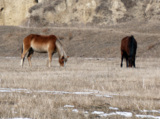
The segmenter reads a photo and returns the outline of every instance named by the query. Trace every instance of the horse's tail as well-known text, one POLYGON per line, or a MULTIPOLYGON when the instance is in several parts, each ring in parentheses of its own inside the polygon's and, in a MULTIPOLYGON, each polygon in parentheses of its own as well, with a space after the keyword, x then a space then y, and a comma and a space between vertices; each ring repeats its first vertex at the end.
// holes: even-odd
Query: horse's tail
POLYGON ((131 58, 134 54, 135 48, 135 40, 133 35, 131 35, 130 40, 129 44, 130 43, 129 45, 130 47, 130 56, 131 58))
POLYGON ((23 53, 23 45, 22 43, 21 54, 23 53))

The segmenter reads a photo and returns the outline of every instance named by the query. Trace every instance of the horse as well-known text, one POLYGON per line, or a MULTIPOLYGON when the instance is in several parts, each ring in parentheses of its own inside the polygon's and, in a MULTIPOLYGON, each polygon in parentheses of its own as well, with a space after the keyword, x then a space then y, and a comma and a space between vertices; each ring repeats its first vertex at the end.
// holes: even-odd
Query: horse
POLYGON ((25 57, 28 52, 28 54, 27 59, 28 57, 29 66, 31 66, 31 57, 33 54, 35 50, 35 52, 44 53, 48 53, 49 63, 47 62, 48 67, 51 67, 52 55, 57 52, 58 52, 59 58, 59 62, 60 66, 65 66, 65 64, 67 61, 68 56, 66 54, 62 46, 62 44, 58 38, 54 35, 45 36, 41 35, 33 34, 32 34, 28 35, 28 36, 24 38, 22 47, 21 58, 21 66, 23 67, 25 57))
POLYGON ((133 35, 129 36, 128 36, 122 39, 121 44, 121 68, 123 65, 123 58, 127 59, 126 60, 126 67, 133 67, 131 66, 137 67, 135 65, 135 61, 137 46, 137 42, 134 37, 133 35))

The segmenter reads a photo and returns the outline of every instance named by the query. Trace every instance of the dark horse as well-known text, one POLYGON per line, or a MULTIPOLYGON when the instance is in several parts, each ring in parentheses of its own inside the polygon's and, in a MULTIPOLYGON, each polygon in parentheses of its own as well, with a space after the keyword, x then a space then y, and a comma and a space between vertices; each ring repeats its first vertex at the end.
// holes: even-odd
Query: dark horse
POLYGON ((124 38, 123 38, 121 42, 121 68, 123 65, 123 58, 127 59, 126 60, 126 67, 130 67, 134 66, 135 68, 135 60, 137 45, 137 43, 134 37, 135 36, 128 36, 124 38))

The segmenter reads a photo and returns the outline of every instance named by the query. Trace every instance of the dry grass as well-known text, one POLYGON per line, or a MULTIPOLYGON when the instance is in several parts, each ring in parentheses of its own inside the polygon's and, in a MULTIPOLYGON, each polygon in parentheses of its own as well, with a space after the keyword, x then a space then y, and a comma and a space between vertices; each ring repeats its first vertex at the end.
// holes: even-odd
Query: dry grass
MULTIPOLYGON (((19 92, 18 91, 8 92, 0 92, 0 118, 5 118, 22 117, 48 119, 52 118, 56 119, 95 118, 104 118, 97 115, 90 114, 94 111, 102 111, 106 113, 116 112, 113 110, 109 109, 109 107, 117 107, 118 111, 127 112, 132 112, 133 116, 131 117, 136 119, 135 114, 145 114, 139 110, 159 110, 160 101, 160 96, 159 92, 160 88, 160 84, 159 77, 160 66, 157 64, 160 60, 160 59, 156 58, 143 59, 138 58, 136 64, 138 68, 134 69, 120 68, 120 58, 106 59, 96 59, 74 58, 70 58, 67 64, 66 68, 60 68, 57 59, 53 60, 51 68, 46 67, 47 58, 33 58, 32 61, 33 66, 31 67, 28 66, 28 62, 26 61, 22 69, 19 64, 20 60, 19 58, 11 58, 1 57, 0 60, 0 88, 25 89, 19 92), (64 91, 69 93, 61 94, 55 94, 52 92, 45 92, 48 91, 64 91), (93 92, 90 94, 74 94, 71 92, 93 92), (65 108, 64 105, 73 105, 73 108, 65 108), (110 99, 104 96, 107 95, 113 96, 110 99), (78 109, 78 113, 71 111, 74 109, 78 109), (83 111, 88 111, 88 114, 84 114, 83 111)), ((124 118, 126 117, 120 116, 109 116, 108 118, 124 118)), ((148 113, 146 114, 156 115, 156 116, 160 115, 159 113, 148 113)))
POLYGON ((153 24, 145 23, 124 24, 116 26, 109 26, 106 28, 87 28, 89 27, 81 28, 74 27, 48 28, 23 28, 7 26, 1 26, 0 29, 0 82, 0 91, 8 91, 6 92, 0 92, 0 118, 4 118, 25 117, 35 119, 63 119, 100 118, 123 119, 128 117, 116 115, 105 117, 98 115, 92 114, 93 111, 102 111, 105 113, 109 114, 116 111, 109 108, 112 107, 117 107, 119 112, 131 112, 134 119, 135 119, 137 114, 144 114, 160 116, 160 112, 142 112, 142 110, 160 110, 159 104, 160 96, 159 91, 160 87, 160 83, 159 79, 160 75, 160 58, 159 41, 160 37, 159 32, 159 22, 153 24), (20 67, 20 54, 23 38, 32 33, 33 34, 38 34, 47 35, 54 34, 61 39, 64 38, 62 41, 66 52, 70 57, 66 68, 60 68, 57 60, 54 55, 51 69, 46 66, 47 58, 47 54, 42 55, 34 54, 32 61, 34 67, 29 67, 27 60, 25 63, 23 68, 20 67), (120 56, 120 40, 127 35, 134 35, 138 43, 137 56, 138 57, 136 62, 137 68, 135 69, 120 68, 120 56), (89 94, 77 94, 74 92, 81 92, 85 93, 90 92, 89 94), (66 108, 65 105, 73 105, 73 108, 66 108), (95 57, 95 59, 86 59, 83 57, 95 57), (78 113, 71 111, 74 109, 78 109, 78 113), (84 110, 89 113, 84 114, 84 110), (103 57, 105 59, 100 59, 99 57, 103 57), (6 58, 11 55, 13 57, 6 58), (54 91, 61 91, 59 93, 54 91), (110 98, 106 96, 111 96, 110 98))

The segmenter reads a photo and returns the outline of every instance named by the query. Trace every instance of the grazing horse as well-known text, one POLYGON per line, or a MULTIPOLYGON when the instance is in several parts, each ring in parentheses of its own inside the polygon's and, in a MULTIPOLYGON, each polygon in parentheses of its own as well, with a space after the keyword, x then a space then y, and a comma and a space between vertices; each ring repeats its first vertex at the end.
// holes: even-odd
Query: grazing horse
POLYGON ((128 67, 130 67, 134 66, 135 68, 135 57, 136 55, 137 43, 134 37, 135 36, 128 36, 124 38, 123 38, 121 42, 121 68, 123 65, 123 58, 127 59, 126 60, 126 67, 130 66, 128 67))
POLYGON ((48 53, 49 63, 49 65, 47 61, 47 63, 49 67, 51 66, 52 56, 55 52, 58 52, 59 58, 60 67, 61 66, 65 66, 65 64, 67 61, 68 56, 66 54, 59 39, 55 36, 54 35, 46 36, 39 35, 33 34, 31 34, 24 38, 23 43, 21 58, 21 65, 23 68, 23 65, 26 53, 28 52, 28 56, 27 56, 30 67, 31 65, 31 57, 34 51, 42 53, 48 53))

